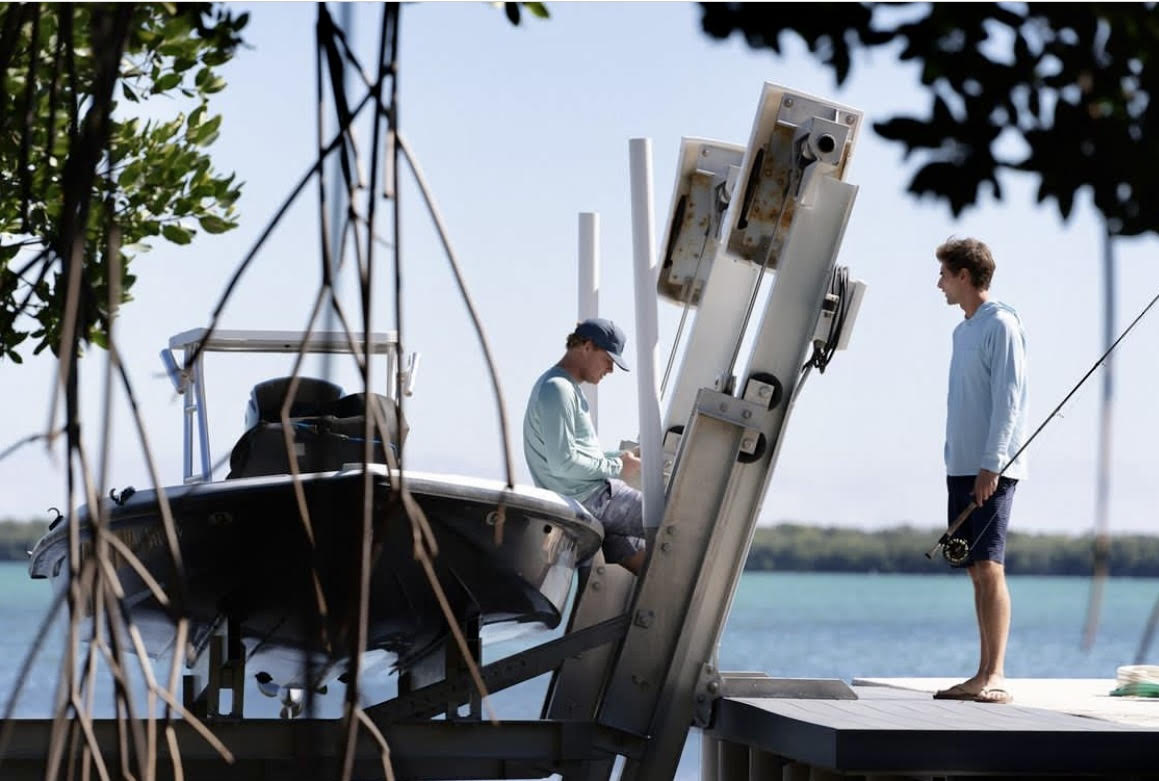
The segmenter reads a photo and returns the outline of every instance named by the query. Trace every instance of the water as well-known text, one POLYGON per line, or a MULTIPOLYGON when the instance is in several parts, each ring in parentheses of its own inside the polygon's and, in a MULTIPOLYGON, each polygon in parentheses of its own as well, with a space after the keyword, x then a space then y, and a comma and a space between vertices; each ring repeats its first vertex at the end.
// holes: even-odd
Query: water
MULTIPOLYGON (((738 590, 720 649, 721 670, 763 671, 775 676, 840 678, 867 677, 967 677, 978 663, 971 587, 966 575, 871 575, 790 573, 745 573, 738 590)), ((1014 609, 1007 661, 1009 677, 1114 678, 1117 666, 1133 663, 1142 632, 1159 591, 1159 579, 1110 579, 1106 585, 1096 641, 1088 652, 1079 647, 1090 586, 1088 579, 1012 575, 1009 580, 1014 609)), ((7 704, 22 661, 52 598, 46 581, 30 581, 22 564, 0 562, 0 704, 7 704)), ((47 645, 35 662, 15 711, 22 716, 48 716, 62 655, 63 623, 58 622, 47 645)), ((494 695, 489 702, 499 718, 535 718, 547 684, 544 677, 494 695)), ((246 714, 257 717, 277 716, 277 702, 261 696, 251 681, 246 693, 246 714)), ((382 700, 394 693, 394 678, 384 676, 363 686, 368 703, 382 700)), ((697 778, 698 742, 693 735, 686 747, 678 778, 697 778)), ((338 716, 343 693, 333 685, 321 702, 321 715, 338 716)), ((526 641, 512 641, 485 648, 486 662, 528 646, 526 641)), ((111 715, 110 696, 97 696, 97 714, 111 715)), ((1158 647, 1150 652, 1145 663, 1159 663, 1158 647)))

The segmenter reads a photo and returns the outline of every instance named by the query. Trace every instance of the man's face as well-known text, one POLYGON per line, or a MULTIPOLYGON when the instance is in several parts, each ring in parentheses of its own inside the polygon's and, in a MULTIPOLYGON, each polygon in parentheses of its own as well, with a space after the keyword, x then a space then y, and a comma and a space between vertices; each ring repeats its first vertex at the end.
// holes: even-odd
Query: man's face
POLYGON ((597 385, 605 376, 611 374, 614 369, 614 364, 608 353, 601 348, 597 347, 591 342, 584 343, 583 354, 584 358, 583 363, 584 381, 597 385))
POLYGON ((947 305, 959 305, 964 299, 964 295, 970 287, 969 271, 962 269, 956 274, 952 271, 942 261, 940 269, 937 286, 945 294, 947 305))

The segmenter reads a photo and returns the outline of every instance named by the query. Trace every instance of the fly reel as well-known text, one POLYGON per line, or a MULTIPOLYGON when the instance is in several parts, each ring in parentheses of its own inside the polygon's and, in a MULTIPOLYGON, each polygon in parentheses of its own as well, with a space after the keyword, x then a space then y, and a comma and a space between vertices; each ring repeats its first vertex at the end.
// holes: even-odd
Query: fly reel
POLYGON ((954 537, 947 541, 942 548, 942 554, 945 560, 950 564, 956 566, 960 565, 966 562, 970 551, 968 542, 964 539, 959 537, 954 537))

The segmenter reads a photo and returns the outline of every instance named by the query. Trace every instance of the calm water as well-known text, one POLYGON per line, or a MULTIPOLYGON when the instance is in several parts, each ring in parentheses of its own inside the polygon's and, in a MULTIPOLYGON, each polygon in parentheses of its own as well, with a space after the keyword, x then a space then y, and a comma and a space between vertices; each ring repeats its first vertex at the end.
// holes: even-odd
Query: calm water
MULTIPOLYGON (((969 578, 960 573, 941 576, 748 573, 742 579, 720 650, 721 669, 763 671, 776 676, 842 678, 877 676, 964 676, 974 671, 977 649, 969 578)), ((1091 651, 1082 651, 1080 641, 1090 585, 1084 578, 1010 577, 1014 611, 1007 666, 1010 677, 1114 678, 1116 666, 1133 663, 1143 629, 1159 591, 1159 579, 1111 579, 1106 586, 1097 639, 1091 651)), ((8 702, 22 661, 51 600, 48 583, 28 579, 24 565, 0 562, 0 706, 8 702)), ((16 709, 20 716, 48 715, 60 661, 63 636, 59 626, 34 664, 16 709)), ((542 678, 493 696, 492 705, 499 718, 536 717, 547 681, 542 678)), ((260 695, 252 684, 246 694, 246 715, 276 717, 277 703, 260 695)), ((387 698, 394 690, 393 678, 385 676, 365 686, 368 702, 387 698)), ((698 742, 691 738, 681 765, 680 778, 696 778, 698 742)), ((334 685, 322 702, 322 715, 338 715, 343 694, 334 685)), ((515 641, 486 648, 487 662, 519 649, 528 643, 515 641)), ((98 712, 109 716, 111 698, 98 696, 98 712)), ((1145 662, 1159 664, 1159 649, 1153 648, 1145 662)))

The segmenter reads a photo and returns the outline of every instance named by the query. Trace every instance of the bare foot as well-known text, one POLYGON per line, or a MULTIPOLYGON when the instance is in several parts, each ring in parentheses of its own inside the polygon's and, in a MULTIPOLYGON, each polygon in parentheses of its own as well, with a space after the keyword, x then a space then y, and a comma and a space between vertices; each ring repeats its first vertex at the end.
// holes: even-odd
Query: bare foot
POLYGON ((939 699, 956 700, 971 699, 975 696, 975 692, 969 691, 966 687, 966 683, 958 683, 946 689, 934 691, 933 699, 939 699))

